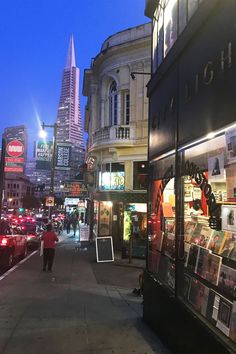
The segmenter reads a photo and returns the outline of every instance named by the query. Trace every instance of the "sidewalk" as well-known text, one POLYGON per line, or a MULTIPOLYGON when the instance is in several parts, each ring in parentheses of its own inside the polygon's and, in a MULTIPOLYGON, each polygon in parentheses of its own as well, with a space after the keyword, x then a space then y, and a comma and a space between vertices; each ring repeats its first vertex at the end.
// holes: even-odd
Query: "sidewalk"
POLYGON ((60 236, 61 241, 57 247, 53 274, 41 272, 42 260, 38 252, 0 282, 0 354, 57 354, 152 354, 156 353, 165 354, 169 353, 160 342, 156 336, 142 321, 142 298, 133 295, 132 291, 137 285, 140 268, 120 266, 115 263, 96 263, 94 246, 90 246, 85 252, 76 246, 75 238, 60 236))

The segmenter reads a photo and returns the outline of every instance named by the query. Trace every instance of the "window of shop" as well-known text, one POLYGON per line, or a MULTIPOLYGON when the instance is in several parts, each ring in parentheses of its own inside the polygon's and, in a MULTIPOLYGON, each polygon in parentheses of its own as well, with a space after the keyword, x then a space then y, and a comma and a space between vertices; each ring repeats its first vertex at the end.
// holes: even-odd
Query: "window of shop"
POLYGON ((186 303, 204 319, 215 326, 218 330, 235 341, 235 328, 233 331, 235 311, 234 303, 236 296, 236 184, 235 176, 236 172, 236 129, 234 128, 224 134, 204 143, 199 144, 184 151, 184 164, 183 177, 184 191, 183 195, 184 245, 183 270, 179 294, 179 298, 186 303))
POLYGON ((139 161, 133 163, 133 189, 136 190, 146 190, 148 186, 148 165, 147 161, 139 161))
POLYGON ((174 44, 177 39, 178 35, 182 33, 188 22, 197 10, 202 0, 161 0, 154 14, 153 21, 153 27, 152 46, 153 50, 152 54, 153 72, 155 72, 157 68, 162 62, 174 44))
POLYGON ((161 282, 171 290, 174 291, 175 287, 175 201, 174 178, 174 156, 173 156, 157 162, 153 167, 151 189, 151 213, 149 217, 148 240, 149 238, 148 263, 148 270, 154 274, 161 282))
POLYGON ((125 184, 124 186, 125 179, 124 164, 122 163, 108 163, 106 164, 102 164, 101 169, 99 173, 99 188, 102 190, 124 190, 125 188, 125 184))

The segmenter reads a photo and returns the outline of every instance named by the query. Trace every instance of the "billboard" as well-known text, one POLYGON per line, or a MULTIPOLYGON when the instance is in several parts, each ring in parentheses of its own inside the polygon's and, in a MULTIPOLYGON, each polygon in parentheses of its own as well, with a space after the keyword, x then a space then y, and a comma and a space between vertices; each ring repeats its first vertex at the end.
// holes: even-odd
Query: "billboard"
POLYGON ((51 141, 40 140, 36 142, 36 151, 35 156, 36 154, 36 169, 49 170, 51 169, 51 165, 53 152, 53 142, 51 141))
POLYGON ((7 139, 6 143, 5 164, 5 169, 4 167, 5 172, 18 172, 22 173, 25 161, 25 153, 24 142, 20 139, 7 139))
POLYGON ((72 147, 70 143, 59 142, 56 144, 55 159, 55 169, 60 170, 70 170, 71 154, 71 149, 72 147))

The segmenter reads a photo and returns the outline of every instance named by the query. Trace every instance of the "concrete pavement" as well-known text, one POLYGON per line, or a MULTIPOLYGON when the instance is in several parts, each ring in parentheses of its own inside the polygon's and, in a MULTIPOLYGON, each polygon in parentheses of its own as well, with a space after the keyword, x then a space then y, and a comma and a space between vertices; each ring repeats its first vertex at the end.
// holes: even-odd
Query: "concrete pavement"
POLYGON ((42 260, 38 253, 34 255, 13 272, 0 281, 0 354, 129 354, 170 354, 167 350, 142 320, 142 299, 132 294, 133 287, 138 287, 139 266, 126 266, 119 258, 113 263, 96 263, 93 245, 86 250, 79 248, 75 239, 63 235, 57 247, 53 273, 41 273, 42 260))

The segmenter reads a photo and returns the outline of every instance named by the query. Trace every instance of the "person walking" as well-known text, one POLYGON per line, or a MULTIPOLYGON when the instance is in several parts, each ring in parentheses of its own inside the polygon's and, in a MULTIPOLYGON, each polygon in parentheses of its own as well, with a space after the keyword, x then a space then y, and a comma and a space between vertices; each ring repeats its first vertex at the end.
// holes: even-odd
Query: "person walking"
POLYGON ((56 233, 52 230, 52 225, 50 222, 47 226, 47 227, 46 231, 44 231, 40 241, 43 241, 43 271, 45 272, 47 268, 48 272, 52 272, 52 267, 55 255, 55 242, 58 242, 58 238, 56 233))
POLYGON ((77 229, 78 223, 78 216, 76 212, 74 212, 71 216, 71 223, 73 230, 74 234, 72 235, 75 237, 77 229))

